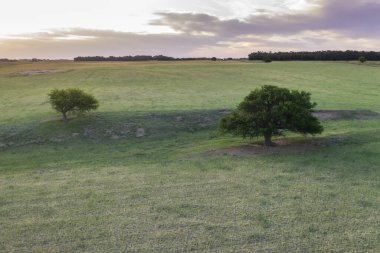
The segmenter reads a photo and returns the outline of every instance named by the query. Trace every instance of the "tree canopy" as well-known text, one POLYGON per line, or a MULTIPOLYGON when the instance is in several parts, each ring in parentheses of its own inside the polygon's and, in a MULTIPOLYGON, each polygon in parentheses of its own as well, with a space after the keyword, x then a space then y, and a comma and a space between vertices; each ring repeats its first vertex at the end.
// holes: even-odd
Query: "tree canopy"
POLYGON ((223 132, 251 138, 261 136, 265 136, 265 145, 269 146, 273 145, 272 140, 272 136, 278 135, 282 135, 285 131, 289 131, 304 134, 317 134, 322 132, 323 128, 318 119, 312 115, 316 103, 311 103, 311 94, 307 92, 287 89, 274 86, 266 85, 251 92, 238 106, 237 110, 228 115, 220 120, 219 128, 223 132))
POLYGON ((98 101, 96 99, 93 95, 86 93, 79 89, 73 88, 71 89, 55 89, 51 91, 48 95, 49 97, 49 101, 51 105, 57 112, 61 113, 64 120, 67 121, 67 113, 82 113, 97 109, 99 105, 98 101))
POLYGON ((366 62, 367 60, 364 56, 360 56, 362 57, 359 57, 359 61, 362 63, 366 62))

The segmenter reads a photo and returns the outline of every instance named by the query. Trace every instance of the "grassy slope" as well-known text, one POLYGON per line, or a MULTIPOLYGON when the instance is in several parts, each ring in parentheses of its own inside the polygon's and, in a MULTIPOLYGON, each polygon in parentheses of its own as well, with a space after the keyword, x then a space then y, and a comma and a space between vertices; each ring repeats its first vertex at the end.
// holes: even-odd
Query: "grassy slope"
POLYGON ((161 251, 249 252, 261 250, 267 252, 378 252, 380 236, 378 231, 380 210, 379 185, 380 148, 379 119, 325 122, 325 136, 336 134, 348 134, 347 138, 340 142, 321 149, 298 154, 264 155, 249 157, 210 157, 196 154, 211 150, 243 143, 242 139, 216 135, 216 123, 223 109, 232 109, 250 90, 265 84, 271 84, 310 91, 321 109, 366 109, 379 112, 380 72, 377 65, 362 65, 342 63, 303 63, 299 62, 266 64, 190 62, 186 63, 103 63, 99 64, 49 63, 0 66, 0 142, 13 144, 10 148, 0 153, 0 251, 14 252, 144 252, 161 251), (100 110, 89 117, 62 125, 46 103, 46 94, 52 87, 80 87, 95 94, 101 102, 100 110), (13 73, 27 69, 61 69, 67 72, 35 76, 18 76, 13 73), (136 128, 145 128, 147 135, 141 138, 135 138, 136 128))

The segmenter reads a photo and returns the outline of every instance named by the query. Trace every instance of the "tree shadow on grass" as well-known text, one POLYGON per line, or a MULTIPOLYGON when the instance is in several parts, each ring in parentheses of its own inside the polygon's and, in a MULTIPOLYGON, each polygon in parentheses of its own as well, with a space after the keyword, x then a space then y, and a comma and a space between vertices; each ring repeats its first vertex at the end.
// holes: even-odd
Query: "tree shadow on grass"
MULTIPOLYGON (((106 166, 114 164, 177 161, 198 152, 184 147, 189 146, 193 147, 204 144, 211 145, 208 149, 213 147, 213 141, 221 139, 217 131, 217 121, 229 111, 224 109, 214 110, 175 111, 171 112, 98 112, 82 118, 73 119, 66 123, 57 120, 47 121, 21 126, 11 126, 0 132, 0 143, 7 145, 5 149, 0 150, 0 170, 13 170, 17 168, 65 167, 70 166, 106 166)), ((322 167, 329 161, 323 157, 326 156, 335 162, 339 159, 354 163, 353 159, 360 160, 369 168, 373 168, 373 164, 380 165, 377 158, 379 150, 365 149, 366 145, 376 144, 379 140, 377 132, 363 134, 353 135, 329 144, 320 146, 304 152, 282 153, 265 153, 261 159, 268 159, 272 161, 291 158, 295 161, 299 161, 300 165, 292 166, 299 169, 305 163, 312 160, 322 167)), ((207 155, 197 158, 204 160, 218 158, 207 155)), ((243 159, 249 159, 250 154, 243 159)))
POLYGON ((106 112, 94 113, 78 118, 72 118, 67 122, 56 119, 26 125, 3 127, 0 136, 0 142, 10 144, 9 146, 21 146, 29 144, 60 143, 75 139, 95 141, 114 140, 125 138, 136 138, 143 137, 152 139, 163 139, 173 137, 182 133, 191 133, 206 130, 215 129, 219 118, 224 112, 224 110, 210 110, 208 111, 149 112, 106 112))
POLYGON ((375 175, 379 176, 380 161, 379 157, 380 149, 380 130, 373 130, 346 135, 340 140, 321 147, 309 150, 305 152, 288 154, 281 154, 262 156, 265 160, 277 163, 289 164, 283 172, 292 173, 304 172, 318 175, 328 175, 332 173, 336 175, 341 179, 350 178, 354 175, 358 176, 358 179, 364 177, 370 177, 375 175))
POLYGON ((380 114, 379 113, 368 110, 318 110, 313 113, 316 117, 322 121, 337 120, 365 120, 376 119, 380 118, 380 114))
POLYGON ((59 120, 46 121, 28 125, 16 126, 11 126, 0 131, 0 142, 7 146, 0 151, 0 170, 16 170, 17 167, 21 169, 28 167, 32 168, 41 167, 64 167, 76 165, 97 166, 115 164, 129 164, 139 162, 150 162, 165 161, 178 151, 179 147, 188 143, 197 142, 212 137, 216 137, 218 119, 226 112, 223 110, 200 111, 148 112, 104 112, 94 113, 82 118, 75 118, 66 123, 59 120))
MULTIPOLYGON (((178 136, 179 134, 200 132, 206 130, 216 130, 218 121, 223 116, 229 113, 231 110, 221 109, 219 110, 204 110, 161 112, 101 112, 89 114, 83 117, 73 118, 68 122, 64 122, 56 118, 48 121, 37 122, 29 124, 6 126, 0 127, 0 142, 8 146, 21 146, 31 144, 60 143, 74 139, 87 140, 93 141, 116 140, 126 138, 144 137, 154 139, 164 139, 178 136)), ((379 119, 379 114, 375 112, 362 110, 350 111, 323 110, 315 113, 317 117, 324 121, 333 120, 342 120, 379 119)))

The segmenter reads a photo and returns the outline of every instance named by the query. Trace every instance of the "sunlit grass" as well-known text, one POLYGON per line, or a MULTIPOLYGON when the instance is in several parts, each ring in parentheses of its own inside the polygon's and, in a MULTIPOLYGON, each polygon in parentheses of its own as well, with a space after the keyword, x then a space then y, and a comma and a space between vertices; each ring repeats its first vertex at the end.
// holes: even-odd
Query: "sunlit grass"
MULTIPOLYGON (((380 152, 379 117, 357 119, 349 114, 343 119, 323 122, 326 131, 319 138, 343 137, 321 147, 298 152, 249 156, 232 156, 214 155, 212 151, 241 145, 250 141, 235 137, 218 135, 217 120, 228 110, 233 109, 249 91, 262 85, 269 84, 310 91, 319 109, 352 110, 358 109, 380 112, 380 73, 376 67, 349 63, 290 62, 269 64, 233 62, 117 63, 81 63, 59 62, 1 66, 0 72, 0 142, 8 147, 0 151, 0 252, 275 252, 378 252, 380 235, 378 227, 380 214, 379 182, 380 152), (46 95, 51 88, 78 87, 94 94, 101 102, 99 110, 82 119, 73 119, 64 124, 46 102, 46 95), (56 69, 63 72, 43 75, 23 76, 17 75, 21 70, 56 69), (146 130, 144 137, 135 137, 138 128, 146 130)), ((286 138, 297 140, 303 136, 289 134, 286 138)))

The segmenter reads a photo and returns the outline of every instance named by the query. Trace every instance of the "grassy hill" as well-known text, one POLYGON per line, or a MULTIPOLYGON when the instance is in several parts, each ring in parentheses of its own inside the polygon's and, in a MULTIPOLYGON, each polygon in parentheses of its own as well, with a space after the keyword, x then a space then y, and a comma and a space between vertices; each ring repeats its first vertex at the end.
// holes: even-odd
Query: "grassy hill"
POLYGON ((380 252, 380 195, 380 158, 380 116, 380 65, 373 63, 274 62, 270 64, 230 62, 198 62, 82 63, 65 62, 0 64, 0 252, 286 252, 380 252), (303 140, 302 136, 292 134, 276 140, 287 145, 264 151, 247 140, 229 136, 220 136, 217 131, 217 120, 237 105, 251 90, 267 84, 309 91, 319 110, 332 117, 322 117, 325 130, 322 136, 303 140), (99 110, 82 119, 73 119, 65 125, 47 102, 47 94, 52 88, 78 87, 95 95, 101 101, 99 110))

